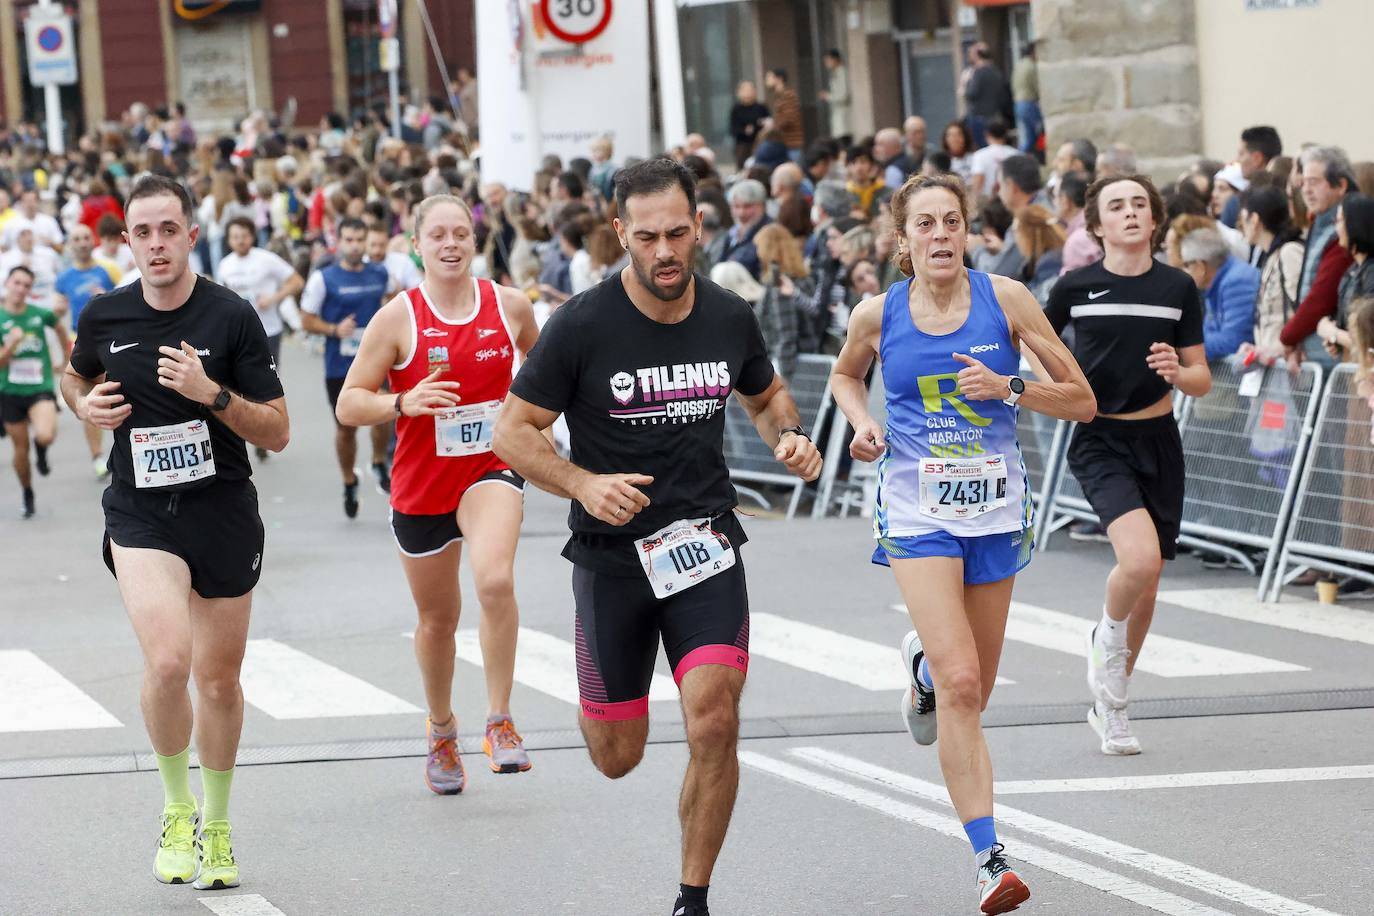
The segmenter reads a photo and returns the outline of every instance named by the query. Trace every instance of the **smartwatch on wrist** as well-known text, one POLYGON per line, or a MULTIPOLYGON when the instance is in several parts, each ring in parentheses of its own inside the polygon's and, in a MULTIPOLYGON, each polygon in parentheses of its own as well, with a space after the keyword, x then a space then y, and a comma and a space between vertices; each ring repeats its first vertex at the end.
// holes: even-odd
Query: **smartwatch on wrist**
POLYGON ((1009 406, 1015 406, 1025 391, 1025 384, 1024 380, 1016 376, 1011 376, 1008 380, 1008 385, 1010 393, 1008 397, 1004 399, 1003 403, 1009 406))
POLYGON ((214 400, 209 406, 210 410, 217 412, 221 412, 226 409, 230 402, 232 397, 231 393, 228 389, 221 386, 218 394, 214 400))
POLYGON ((403 391, 397 394, 394 404, 395 409, 395 413, 398 417, 403 415, 402 400, 406 391, 403 391))
POLYGON ((779 435, 780 439, 783 434, 792 433, 803 438, 807 438, 809 442, 812 438, 807 434, 802 426, 792 426, 780 430, 779 435))

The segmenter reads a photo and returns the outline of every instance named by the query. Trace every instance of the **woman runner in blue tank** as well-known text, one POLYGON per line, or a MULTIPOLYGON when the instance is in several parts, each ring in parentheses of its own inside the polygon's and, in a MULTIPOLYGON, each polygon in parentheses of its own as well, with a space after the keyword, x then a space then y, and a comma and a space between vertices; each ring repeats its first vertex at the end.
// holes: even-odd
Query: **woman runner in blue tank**
POLYGON ((856 433, 849 449, 856 460, 880 461, 873 562, 891 566, 916 630, 904 640, 903 655, 913 686, 902 694, 902 710, 915 741, 928 746, 941 732, 939 758, 950 796, 975 852, 980 910, 984 914, 1005 913, 1029 898, 1029 890, 1007 863, 993 825, 993 776, 979 718, 995 683, 1015 574, 1028 563, 1033 539, 1031 500, 1016 434, 1017 405, 1058 418, 1088 422, 1095 414, 1095 399, 1083 372, 1054 332, 1031 293, 1019 282, 966 269, 967 207, 964 186, 955 176, 912 176, 891 201, 898 264, 908 278, 853 310, 848 337, 830 380, 835 397, 856 433), (881 361, 887 406, 887 431, 869 414, 864 379, 875 356, 881 361), (1050 381, 1024 381, 1016 375, 1024 344, 1050 381))

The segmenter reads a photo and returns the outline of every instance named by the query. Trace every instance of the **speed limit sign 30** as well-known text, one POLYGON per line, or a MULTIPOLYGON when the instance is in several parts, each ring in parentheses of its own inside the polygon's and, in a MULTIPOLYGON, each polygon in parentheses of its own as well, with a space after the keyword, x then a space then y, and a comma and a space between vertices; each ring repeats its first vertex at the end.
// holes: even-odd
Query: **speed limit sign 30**
POLYGON ((540 9, 550 32, 562 41, 575 44, 586 43, 600 35, 608 26, 612 13, 612 0, 541 0, 540 9))

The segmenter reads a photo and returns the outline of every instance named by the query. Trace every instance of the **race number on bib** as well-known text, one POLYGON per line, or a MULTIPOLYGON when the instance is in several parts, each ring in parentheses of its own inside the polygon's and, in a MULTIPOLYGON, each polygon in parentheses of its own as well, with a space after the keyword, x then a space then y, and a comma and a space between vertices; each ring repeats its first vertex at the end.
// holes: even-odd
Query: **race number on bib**
POLYGON ((435 416, 436 454, 440 457, 464 457, 490 452, 494 426, 503 402, 499 399, 487 402, 460 407, 445 411, 435 416))
POLYGON ((27 357, 20 359, 14 359, 10 362, 8 379, 11 385, 38 385, 44 383, 42 358, 27 357))
POLYGON ((134 428, 129 435, 135 480, 137 488, 157 488, 180 484, 213 476, 216 472, 208 423, 202 419, 184 423, 150 428, 134 428))
POLYGON ((921 460, 919 475, 921 512, 925 515, 941 519, 959 519, 970 518, 1004 506, 1007 502, 1007 474, 1005 456, 999 454, 962 459, 927 458, 921 460))
POLYGON ((359 351, 360 346, 365 328, 360 326, 347 338, 341 338, 339 342, 339 352, 342 357, 355 357, 359 351))
POLYGON ((736 553, 726 537, 711 528, 711 519, 676 521, 648 537, 635 541, 642 566, 656 597, 661 599, 696 585, 732 567, 736 561, 736 553))

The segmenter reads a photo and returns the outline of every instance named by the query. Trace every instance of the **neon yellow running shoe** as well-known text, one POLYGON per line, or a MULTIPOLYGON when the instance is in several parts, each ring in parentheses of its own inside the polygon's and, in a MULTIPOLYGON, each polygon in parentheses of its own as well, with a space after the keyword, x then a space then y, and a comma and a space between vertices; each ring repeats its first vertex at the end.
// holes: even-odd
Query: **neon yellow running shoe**
POLYGON ((195 849, 195 842, 199 816, 194 804, 173 803, 166 806, 161 816, 162 832, 155 858, 154 875, 159 882, 167 884, 189 884, 196 876, 197 859, 195 849))
POLYGON ((231 888, 239 886, 239 870, 234 858, 230 838, 231 827, 228 821, 219 820, 206 823, 201 830, 198 843, 200 852, 198 873, 193 887, 200 890, 214 890, 231 888))

